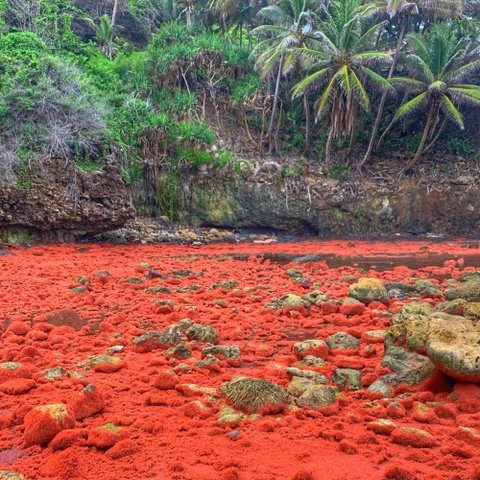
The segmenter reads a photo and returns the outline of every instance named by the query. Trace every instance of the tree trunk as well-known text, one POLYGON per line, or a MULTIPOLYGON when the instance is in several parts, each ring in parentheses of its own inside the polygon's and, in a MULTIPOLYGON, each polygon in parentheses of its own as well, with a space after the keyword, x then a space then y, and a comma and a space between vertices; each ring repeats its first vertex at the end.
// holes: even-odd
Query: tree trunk
POLYGON ((279 62, 277 77, 275 87, 274 97, 270 122, 268 132, 269 137, 273 131, 274 121, 278 107, 279 93, 283 63, 283 55, 282 55, 279 62))
POLYGON ((425 144, 431 129, 433 123, 434 117, 434 106, 432 105, 429 110, 424 130, 421 139, 414 157, 409 161, 402 171, 402 174, 409 171, 416 163, 419 159, 424 150, 425 144))
MULTIPOLYGON (((370 159, 373 148, 383 114, 384 109, 388 92, 384 91, 382 95, 377 114, 366 153, 359 165, 359 169, 370 159)), ((396 64, 397 64, 404 35, 405 31, 406 20, 404 16, 402 16, 400 30, 395 52, 389 72, 387 79, 391 79, 395 70, 396 64)))
POLYGON ((304 99, 305 121, 306 128, 305 135, 305 140, 304 151, 308 150, 310 147, 310 111, 308 101, 308 95, 306 91, 304 94, 304 99))
POLYGON ((330 165, 331 149, 331 145, 333 138, 333 124, 330 128, 327 140, 325 151, 325 163, 327 167, 328 169, 330 165))
POLYGON ((113 27, 115 26, 118 12, 119 5, 121 0, 114 0, 114 2, 111 20, 111 26, 113 27))

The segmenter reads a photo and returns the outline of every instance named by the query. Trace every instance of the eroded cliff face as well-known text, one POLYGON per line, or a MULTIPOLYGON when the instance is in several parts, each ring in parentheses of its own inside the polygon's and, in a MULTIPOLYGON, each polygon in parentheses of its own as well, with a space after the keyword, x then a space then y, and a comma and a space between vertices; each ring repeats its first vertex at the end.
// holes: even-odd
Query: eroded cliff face
POLYGON ((61 161, 53 161, 27 180, 15 186, 0 187, 0 241, 20 243, 32 240, 49 241, 70 241, 78 239, 84 234, 101 232, 118 228, 122 226, 133 217, 134 211, 131 202, 131 197, 122 180, 119 168, 114 165, 106 165, 102 171, 88 173, 69 168, 61 161))
POLYGON ((311 232, 323 236, 356 236, 401 233, 426 234, 475 235, 480 234, 480 186, 473 177, 454 181, 433 187, 422 181, 407 179, 387 188, 366 179, 354 186, 348 182, 339 182, 320 175, 294 179, 286 179, 279 175, 240 177, 234 174, 198 174, 184 175, 178 180, 176 189, 168 191, 161 177, 157 182, 144 182, 133 195, 138 212, 153 215, 173 215, 174 220, 196 226, 214 226, 238 229, 245 228, 266 228, 287 231, 311 232))

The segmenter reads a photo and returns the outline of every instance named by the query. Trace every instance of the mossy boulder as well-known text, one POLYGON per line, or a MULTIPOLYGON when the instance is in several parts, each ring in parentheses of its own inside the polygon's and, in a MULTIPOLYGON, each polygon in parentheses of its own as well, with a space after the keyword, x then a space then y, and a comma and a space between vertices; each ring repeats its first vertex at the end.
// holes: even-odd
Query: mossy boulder
POLYGON ((360 301, 365 303, 373 301, 386 301, 389 297, 388 292, 384 284, 381 280, 374 278, 360 278, 358 282, 350 285, 349 290, 349 296, 354 298, 360 301))

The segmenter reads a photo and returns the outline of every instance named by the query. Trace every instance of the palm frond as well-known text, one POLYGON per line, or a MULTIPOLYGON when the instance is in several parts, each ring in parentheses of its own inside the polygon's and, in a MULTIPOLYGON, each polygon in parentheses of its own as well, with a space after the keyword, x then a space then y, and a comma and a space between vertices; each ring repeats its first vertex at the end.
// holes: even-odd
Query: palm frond
POLYGON ((427 100, 428 96, 427 92, 423 92, 407 102, 400 106, 395 113, 393 121, 395 122, 407 115, 411 115, 412 114, 423 106, 427 100))
POLYGON ((449 119, 455 123, 464 131, 464 122, 463 117, 461 113, 448 97, 447 95, 442 95, 442 108, 449 119))

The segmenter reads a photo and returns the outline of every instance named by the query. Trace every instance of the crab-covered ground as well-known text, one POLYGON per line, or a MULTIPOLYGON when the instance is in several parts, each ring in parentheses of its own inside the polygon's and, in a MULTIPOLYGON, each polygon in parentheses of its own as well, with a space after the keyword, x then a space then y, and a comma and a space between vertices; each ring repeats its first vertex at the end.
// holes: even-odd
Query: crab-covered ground
POLYGON ((166 245, 123 246, 91 244, 0 249, 0 479, 105 480, 249 480, 480 479, 480 327, 480 253, 477 242, 386 242, 310 241, 280 244, 220 244, 204 246, 166 245))

